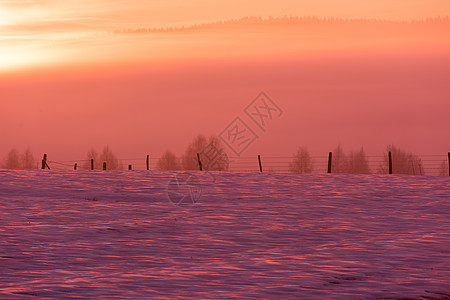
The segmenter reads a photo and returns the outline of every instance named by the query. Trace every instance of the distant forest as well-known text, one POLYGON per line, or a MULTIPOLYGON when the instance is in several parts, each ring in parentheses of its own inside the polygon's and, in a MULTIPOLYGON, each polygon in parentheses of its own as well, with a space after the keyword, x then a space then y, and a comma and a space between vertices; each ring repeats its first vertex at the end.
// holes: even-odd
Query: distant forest
POLYGON ((418 29, 423 28, 438 29, 448 33, 448 29, 450 25, 450 17, 445 17, 429 18, 421 20, 405 21, 392 21, 376 19, 353 19, 331 18, 305 17, 287 17, 271 17, 267 18, 257 17, 244 17, 239 19, 235 19, 176 27, 152 27, 148 28, 144 27, 123 29, 113 31, 117 34, 145 34, 156 33, 179 32, 191 32, 207 30, 225 31, 242 30, 249 29, 249 30, 269 28, 291 29, 298 30, 315 28, 320 29, 320 28, 347 29, 353 28, 359 30, 366 29, 368 30, 376 28, 377 30, 390 29, 397 29, 401 30, 408 29, 418 29))

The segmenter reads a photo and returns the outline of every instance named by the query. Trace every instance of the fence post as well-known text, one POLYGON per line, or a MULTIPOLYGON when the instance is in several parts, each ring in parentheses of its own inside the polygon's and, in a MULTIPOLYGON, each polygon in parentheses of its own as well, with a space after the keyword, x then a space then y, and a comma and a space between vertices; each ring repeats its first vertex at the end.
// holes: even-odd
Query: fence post
POLYGON ((392 162, 392 154, 389 150, 388 154, 389 166, 389 174, 392 174, 393 173, 392 162))
POLYGON ((77 163, 75 163, 74 166, 74 170, 77 170, 77 163))
POLYGON ((132 164, 128 165, 128 170, 132 170, 132 165, 130 165, 132 164))
POLYGON ((197 153, 197 158, 200 172, 201 170, 202 172, 202 163, 201 162, 199 153, 197 153))
POLYGON ((106 162, 103 162, 103 170, 107 170, 106 166, 106 162))
MULTIPOLYGON (((261 159, 260 155, 258 155, 259 168, 261 173, 263 172, 262 166, 261 159)), ((270 174, 270 169, 269 172, 270 174)))
POLYGON ((146 157, 146 169, 149 170, 149 160, 150 158, 148 154, 146 157))
POLYGON ((46 167, 47 154, 45 154, 43 155, 42 164, 42 169, 45 169, 46 167))
POLYGON ((94 170, 94 159, 91 159, 91 170, 94 170))
POLYGON ((328 173, 332 173, 332 152, 329 152, 328 161, 328 173))
POLYGON ((448 152, 448 157, 449 171, 449 177, 450 175, 450 152, 448 152))
POLYGON ((45 154, 43 155, 42 164, 42 169, 50 169, 50 168, 47 162, 47 154, 45 154))

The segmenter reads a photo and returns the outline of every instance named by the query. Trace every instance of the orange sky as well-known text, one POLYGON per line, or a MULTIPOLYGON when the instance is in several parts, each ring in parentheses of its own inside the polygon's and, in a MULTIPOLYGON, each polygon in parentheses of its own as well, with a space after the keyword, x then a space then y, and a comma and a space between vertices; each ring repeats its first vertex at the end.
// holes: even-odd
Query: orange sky
POLYGON ((261 91, 266 91, 285 111, 283 117, 248 150, 248 155, 254 154, 290 156, 299 145, 307 145, 317 156, 326 153, 340 143, 349 150, 362 146, 371 154, 380 154, 388 143, 394 143, 422 154, 444 153, 450 150, 447 130, 450 126, 447 116, 450 106, 450 56, 449 19, 437 20, 423 24, 380 22, 359 23, 329 22, 286 24, 239 22, 217 27, 206 26, 193 30, 146 34, 119 34, 116 30, 190 25, 249 16, 309 16, 345 18, 378 18, 398 21, 450 15, 450 1, 276 1, 226 1, 113 1, 54 1, 50 0, 10 1, 0 0, 0 135, 2 139, 0 159, 13 147, 23 150, 29 145, 38 156, 47 151, 55 159, 83 159, 88 147, 109 144, 119 157, 140 156, 149 152, 158 155, 168 148, 180 154, 188 141, 197 133, 218 134, 261 91))

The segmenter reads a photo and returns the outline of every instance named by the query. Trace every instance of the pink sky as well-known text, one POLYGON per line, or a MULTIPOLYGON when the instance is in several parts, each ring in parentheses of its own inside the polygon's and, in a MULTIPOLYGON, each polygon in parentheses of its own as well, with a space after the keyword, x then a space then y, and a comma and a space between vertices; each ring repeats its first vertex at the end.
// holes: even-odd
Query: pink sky
POLYGON ((188 25, 253 15, 266 17, 283 15, 403 20, 450 15, 448 1, 330 1, 278 1, 276 6, 268 1, 243 1, 236 11, 234 1, 185 1, 181 6, 174 1, 119 1, 113 6, 105 1, 49 1, 27 1, 21 6, 15 1, 0 1, 0 135, 2 139, 0 159, 14 146, 22 151, 29 146, 38 157, 47 152, 53 159, 68 160, 83 158, 91 145, 99 149, 108 143, 120 158, 145 156, 148 152, 156 157, 168 148, 180 154, 195 134, 217 134, 237 116, 242 116, 244 107, 261 91, 267 92, 284 110, 283 117, 272 123, 266 133, 258 132, 260 137, 244 155, 290 156, 298 146, 307 145, 315 155, 324 155, 339 143, 349 151, 364 146, 368 154, 379 155, 390 142, 420 154, 444 154, 450 150, 450 141, 448 137, 450 100, 450 44, 448 19, 421 24, 400 23, 336 24, 324 22, 300 26, 271 24, 252 26, 238 24, 233 28, 201 28, 196 31, 150 34, 114 34, 114 30, 130 28, 188 25))

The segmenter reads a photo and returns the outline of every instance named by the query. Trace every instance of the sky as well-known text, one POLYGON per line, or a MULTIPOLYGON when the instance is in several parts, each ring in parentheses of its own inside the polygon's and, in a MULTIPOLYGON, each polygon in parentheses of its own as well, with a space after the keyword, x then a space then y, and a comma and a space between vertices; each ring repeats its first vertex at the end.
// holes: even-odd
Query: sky
POLYGON ((120 158, 145 156, 148 152, 157 157, 167 148, 180 155, 189 141, 197 134, 220 134, 237 116, 252 125, 244 110, 262 90, 284 111, 265 131, 255 128, 258 138, 242 155, 290 156, 298 146, 307 146, 315 155, 324 155, 340 143, 345 149, 352 150, 363 146, 369 154, 380 155, 390 142, 420 154, 444 154, 450 150, 448 111, 450 107, 450 47, 449 28, 450 2, 438 0, 428 1, 411 0, 381 1, 207 1, 63 1, 41 0, 18 1, 0 0, 0 160, 13 146, 23 152, 29 146, 37 157, 45 152, 57 160, 75 160, 84 157, 90 147, 101 148, 108 143, 120 158), (253 16, 267 19, 271 17, 317 17, 323 21, 278 25, 274 22, 235 22, 221 27, 201 26, 195 30, 183 30, 147 34, 127 33, 127 29, 181 27, 243 18, 253 16), (325 22, 326 18, 373 20, 369 22, 325 22), (428 18, 441 18, 426 23, 414 22, 428 18))

